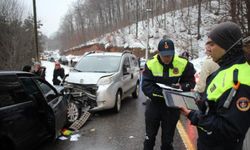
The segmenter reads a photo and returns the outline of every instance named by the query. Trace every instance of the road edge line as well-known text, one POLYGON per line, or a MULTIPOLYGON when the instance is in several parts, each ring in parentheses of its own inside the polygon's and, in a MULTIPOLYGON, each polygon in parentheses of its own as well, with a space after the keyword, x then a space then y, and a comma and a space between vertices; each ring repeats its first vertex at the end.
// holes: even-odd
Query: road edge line
POLYGON ((177 129, 182 140, 187 150, 196 150, 194 146, 190 140, 187 134, 187 133, 184 128, 181 122, 180 123, 180 119, 177 123, 177 129))

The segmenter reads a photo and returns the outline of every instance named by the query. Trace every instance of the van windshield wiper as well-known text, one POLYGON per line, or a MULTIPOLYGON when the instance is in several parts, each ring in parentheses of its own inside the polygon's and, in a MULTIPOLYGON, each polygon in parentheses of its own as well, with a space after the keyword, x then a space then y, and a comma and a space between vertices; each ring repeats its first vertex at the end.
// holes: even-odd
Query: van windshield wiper
POLYGON ((93 72, 104 73, 109 73, 111 71, 95 71, 93 72))
POLYGON ((74 68, 73 70, 78 72, 82 72, 82 71, 74 68))

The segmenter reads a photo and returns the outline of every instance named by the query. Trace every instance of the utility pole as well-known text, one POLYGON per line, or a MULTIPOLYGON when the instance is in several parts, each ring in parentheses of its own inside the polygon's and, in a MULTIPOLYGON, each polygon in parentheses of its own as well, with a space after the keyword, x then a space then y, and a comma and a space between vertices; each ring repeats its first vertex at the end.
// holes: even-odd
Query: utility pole
POLYGON ((152 9, 148 9, 150 8, 146 9, 147 17, 147 40, 146 49, 145 56, 146 62, 148 60, 149 46, 149 18, 148 13, 152 11, 152 9))
POLYGON ((34 18, 33 16, 34 22, 34 38, 35 42, 36 56, 36 61, 39 61, 39 57, 38 42, 38 38, 37 27, 37 23, 36 8, 36 0, 33 0, 33 12, 34 18))

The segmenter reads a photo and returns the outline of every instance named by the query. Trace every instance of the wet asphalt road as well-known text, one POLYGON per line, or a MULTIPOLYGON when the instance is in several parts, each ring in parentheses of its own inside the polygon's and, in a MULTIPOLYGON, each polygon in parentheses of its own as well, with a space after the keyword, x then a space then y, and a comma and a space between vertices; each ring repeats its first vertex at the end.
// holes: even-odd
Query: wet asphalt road
MULTIPOLYGON (((68 139, 63 141, 61 140, 57 140, 52 143, 45 143, 40 146, 39 150, 143 150, 143 145, 145 130, 144 116, 145 106, 141 103, 146 100, 144 96, 141 91, 139 99, 134 99, 131 97, 125 99, 122 103, 122 107, 120 113, 116 114, 111 111, 102 111, 94 114, 88 122, 77 132, 80 136, 77 141, 71 141, 68 139)), ((176 129, 174 140, 174 146, 175 150, 184 150, 186 149, 181 139, 177 130, 176 129)), ((158 137, 157 135, 155 150, 160 150, 161 136, 161 130, 159 130, 158 137)))

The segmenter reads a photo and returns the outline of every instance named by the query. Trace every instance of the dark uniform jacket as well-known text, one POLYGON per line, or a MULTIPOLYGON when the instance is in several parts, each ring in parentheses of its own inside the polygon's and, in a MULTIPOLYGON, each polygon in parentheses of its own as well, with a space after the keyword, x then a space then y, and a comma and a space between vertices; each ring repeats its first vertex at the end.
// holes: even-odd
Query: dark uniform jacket
POLYGON ((142 89, 145 95, 148 97, 153 101, 163 101, 163 97, 162 90, 156 83, 166 84, 164 85, 172 86, 172 84, 180 83, 183 91, 190 91, 195 85, 195 77, 194 79, 195 70, 192 63, 189 62, 185 59, 178 56, 174 56, 171 63, 167 65, 162 62, 159 55, 157 53, 152 59, 148 60, 145 66, 145 70, 143 72, 143 76, 142 89))
POLYGON ((62 79, 63 79, 65 75, 64 70, 63 68, 58 68, 60 69, 54 69, 53 76, 53 80, 52 80, 54 85, 59 85, 60 84, 62 79), (61 77, 61 80, 58 80, 60 79, 61 77), (59 76, 59 79, 58 78, 59 76))
POLYGON ((45 80, 45 76, 46 68, 44 67, 40 67, 38 71, 34 71, 31 73, 37 74, 35 75, 39 76, 44 80, 45 80))
POLYGON ((201 141, 206 147, 210 147, 211 150, 216 149, 226 150, 227 149, 236 150, 240 149, 240 144, 244 138, 245 134, 249 127, 250 123, 250 82, 249 78, 250 72, 250 66, 242 56, 231 60, 230 63, 221 66, 220 69, 207 78, 207 85, 205 96, 205 101, 204 101, 206 105, 202 111, 192 111, 188 116, 192 124, 198 126, 199 137, 198 142, 201 141), (224 104, 229 95, 229 94, 233 87, 238 81, 240 84, 238 89, 232 98, 231 104, 230 102, 227 109, 224 104))

